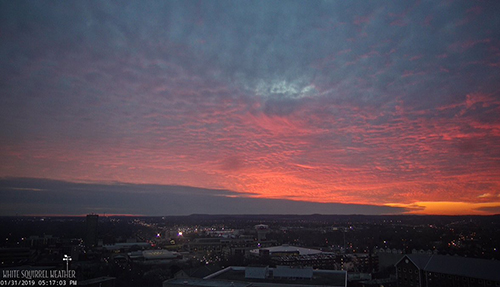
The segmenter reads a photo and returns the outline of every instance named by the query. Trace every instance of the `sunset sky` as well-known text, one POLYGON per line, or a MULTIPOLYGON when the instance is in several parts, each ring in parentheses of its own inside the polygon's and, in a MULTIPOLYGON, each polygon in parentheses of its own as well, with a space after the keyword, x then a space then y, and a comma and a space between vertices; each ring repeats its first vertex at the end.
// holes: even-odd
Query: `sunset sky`
POLYGON ((97 186, 99 191, 79 212, 106 211, 110 213, 151 215, 177 213, 155 206, 154 213, 148 208, 156 201, 133 207, 134 197, 143 194, 170 194, 198 196, 185 206, 202 206, 207 197, 218 202, 213 213, 238 212, 224 207, 224 202, 249 200, 255 206, 269 204, 268 210, 241 207, 241 212, 274 213, 272 202, 294 204, 291 213, 313 213, 317 205, 322 213, 500 214, 500 1, 0 1, 0 204, 4 214, 71 214, 67 209, 83 192, 97 186), (132 194, 128 203, 110 206, 110 202, 124 194, 132 194), (56 205, 53 196, 33 202, 34 193, 53 194, 59 194, 56 205))

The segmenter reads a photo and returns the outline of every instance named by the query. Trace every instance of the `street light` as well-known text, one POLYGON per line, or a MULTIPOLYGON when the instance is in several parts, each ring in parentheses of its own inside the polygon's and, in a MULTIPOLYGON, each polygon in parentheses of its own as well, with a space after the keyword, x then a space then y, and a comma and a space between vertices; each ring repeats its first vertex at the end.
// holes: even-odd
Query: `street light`
POLYGON ((66 270, 68 274, 69 271, 69 261, 73 260, 72 259, 71 257, 65 254, 63 257, 63 261, 66 261, 66 270))

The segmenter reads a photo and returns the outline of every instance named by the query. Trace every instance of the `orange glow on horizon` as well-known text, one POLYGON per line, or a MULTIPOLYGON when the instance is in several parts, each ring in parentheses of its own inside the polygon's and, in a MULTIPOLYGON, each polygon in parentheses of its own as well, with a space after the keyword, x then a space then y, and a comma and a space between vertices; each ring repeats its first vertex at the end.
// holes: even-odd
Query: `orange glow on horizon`
POLYGON ((417 202, 410 204, 399 204, 395 203, 391 204, 386 204, 387 206, 408 208, 410 211, 406 214, 425 215, 491 215, 496 213, 490 212, 486 210, 482 210, 482 208, 500 208, 500 202, 478 203, 457 202, 441 201, 432 202, 427 200, 426 202, 417 202))

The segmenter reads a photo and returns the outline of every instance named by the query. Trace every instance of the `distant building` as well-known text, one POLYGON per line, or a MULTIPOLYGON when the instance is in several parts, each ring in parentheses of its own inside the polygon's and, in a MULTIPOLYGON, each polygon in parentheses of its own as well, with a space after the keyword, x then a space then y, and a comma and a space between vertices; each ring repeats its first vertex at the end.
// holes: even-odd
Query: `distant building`
POLYGON ((319 250, 299 247, 293 246, 286 244, 284 244, 280 246, 269 247, 251 250, 251 254, 256 255, 264 255, 277 256, 298 255, 310 255, 319 254, 323 253, 323 252, 319 250))
POLYGON ((90 248, 91 247, 96 247, 98 244, 98 215, 96 214, 90 214, 86 216, 86 236, 85 245, 90 248))
POLYGON ((119 250, 122 251, 127 251, 134 248, 139 249, 148 249, 152 247, 152 244, 147 242, 135 242, 127 243, 129 242, 125 243, 118 243, 106 245, 102 245, 103 249, 111 251, 119 250))
POLYGON ((58 237, 54 237, 51 235, 43 235, 43 237, 32 235, 27 238, 27 244, 28 242, 30 248, 45 248, 56 244, 59 239, 58 237))
POLYGON ((175 260, 179 260, 184 259, 180 253, 161 249, 156 250, 148 250, 131 252, 127 253, 129 259, 131 263, 142 265, 162 265, 169 264, 175 260))
POLYGON ((266 239, 266 235, 269 231, 269 229, 268 225, 260 224, 259 225, 255 225, 255 228, 257 232, 257 238, 259 242, 261 241, 265 241, 266 239))
POLYGON ((469 287, 500 286, 500 261, 453 256, 435 255, 419 254, 409 254, 404 256, 396 263, 398 287, 430 287, 465 286, 469 287))
POLYGON ((379 266, 378 264, 379 270, 378 268, 379 271, 384 270, 388 268, 393 268, 396 263, 404 256, 403 251, 399 249, 394 249, 386 248, 388 249, 381 248, 380 249, 376 249, 375 248, 374 253, 378 258, 379 266))
POLYGON ((306 255, 278 256, 271 257, 271 262, 276 265, 291 266, 311 266, 318 269, 341 269, 341 258, 333 254, 325 253, 318 253, 320 254, 306 255))
POLYGON ((312 266, 313 268, 324 269, 340 269, 340 257, 338 257, 334 254, 320 251, 320 250, 299 247, 287 245, 284 245, 250 250, 250 254, 254 256, 265 257, 270 257, 272 264, 276 265, 291 266, 312 266))
MULTIPOLYGON (((219 252, 232 255, 239 254, 245 255, 250 253, 254 249, 259 246, 257 242, 250 238, 222 238, 197 238, 192 241, 188 244, 188 250, 191 252, 219 252)), ((260 244, 261 247, 274 245, 277 242, 274 240, 268 240, 261 243, 260 244)))
MULTIPOLYGON (((352 271, 364 273, 371 273, 379 271, 379 263, 378 256, 373 254, 365 253, 355 253, 353 254, 349 254, 343 255, 344 259, 343 262, 347 261, 351 262, 353 267, 352 271)), ((348 271, 350 269, 343 269, 348 271)), ((394 267, 394 262, 393 265, 394 267)))
POLYGON ((159 250, 147 250, 139 252, 144 260, 148 261, 149 260, 161 260, 178 259, 182 259, 182 255, 178 252, 174 252, 162 249, 157 249, 159 250))

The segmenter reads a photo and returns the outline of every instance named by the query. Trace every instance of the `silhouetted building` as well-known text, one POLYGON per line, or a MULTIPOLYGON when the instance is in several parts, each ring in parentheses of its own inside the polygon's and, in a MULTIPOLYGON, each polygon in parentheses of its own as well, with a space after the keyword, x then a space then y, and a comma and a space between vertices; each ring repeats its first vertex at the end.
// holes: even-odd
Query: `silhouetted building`
POLYGON ((232 255, 237 254, 245 255, 248 254, 257 247, 259 243, 261 247, 273 246, 272 245, 276 244, 276 240, 269 240, 258 243, 250 238, 197 238, 188 243, 188 250, 192 252, 219 252, 232 255))
POLYGON ((97 246, 98 242, 98 215, 96 214, 90 214, 86 216, 86 236, 85 245, 88 247, 93 247, 97 246))
POLYGON ((434 255, 420 254, 407 254, 400 261, 396 263, 398 287, 430 287, 465 286, 469 287, 500 286, 500 261, 461 257, 455 256, 434 255))
POLYGON ((381 248, 374 251, 375 254, 377 255, 379 264, 379 270, 383 270, 390 267, 391 268, 404 256, 403 251, 399 249, 395 249, 386 248, 388 249, 381 248))

